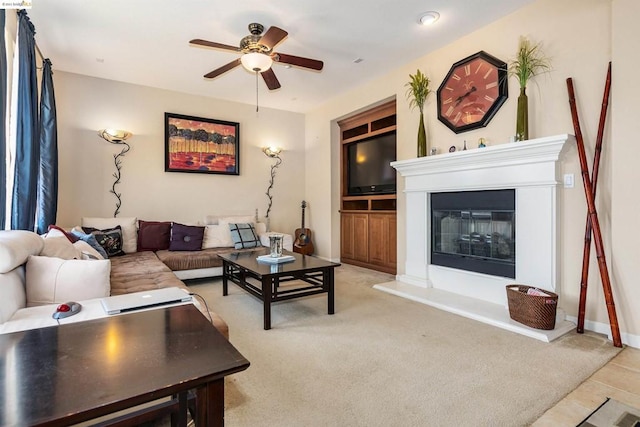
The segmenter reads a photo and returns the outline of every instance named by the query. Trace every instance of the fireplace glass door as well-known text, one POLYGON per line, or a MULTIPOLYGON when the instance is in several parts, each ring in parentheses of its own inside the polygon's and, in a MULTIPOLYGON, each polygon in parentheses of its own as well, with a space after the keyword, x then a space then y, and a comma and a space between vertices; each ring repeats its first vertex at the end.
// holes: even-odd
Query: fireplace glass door
POLYGON ((431 214, 432 221, 431 264, 439 265, 504 277, 515 278, 515 190, 492 190, 486 191, 443 193, 435 193, 431 195, 431 214))

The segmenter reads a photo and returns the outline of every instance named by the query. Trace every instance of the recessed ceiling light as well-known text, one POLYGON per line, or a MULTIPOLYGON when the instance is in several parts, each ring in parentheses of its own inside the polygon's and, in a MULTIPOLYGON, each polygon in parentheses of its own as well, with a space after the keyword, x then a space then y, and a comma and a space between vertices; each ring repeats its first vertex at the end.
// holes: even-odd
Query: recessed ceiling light
POLYGON ((430 25, 434 23, 439 19, 440 15, 438 12, 433 11, 429 11, 422 14, 419 18, 418 22, 422 25, 430 25))

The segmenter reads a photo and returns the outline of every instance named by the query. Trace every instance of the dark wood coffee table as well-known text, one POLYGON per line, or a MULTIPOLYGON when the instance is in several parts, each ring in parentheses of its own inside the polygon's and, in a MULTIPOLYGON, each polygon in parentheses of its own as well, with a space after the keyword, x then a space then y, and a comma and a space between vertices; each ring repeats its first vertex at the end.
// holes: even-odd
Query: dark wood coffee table
POLYGON ((269 249, 258 249, 254 251, 236 252, 218 254, 223 261, 223 296, 228 295, 228 281, 232 282, 263 301, 264 313, 264 330, 271 329, 271 303, 296 298, 324 293, 327 293, 328 305, 328 314, 334 314, 334 268, 341 265, 315 257, 284 251, 284 255, 291 255, 295 257, 294 261, 277 264, 269 264, 257 261, 257 256, 268 254, 269 249), (302 286, 296 285, 281 287, 282 282, 299 281, 304 282, 302 286))
POLYGON ((128 421, 118 419, 122 425, 136 425, 157 417, 171 414, 173 425, 185 426, 187 420, 188 390, 197 390, 195 419, 198 426, 220 426, 224 424, 224 376, 249 368, 249 363, 192 304, 120 315, 94 320, 0 335, 0 425, 41 426, 60 426, 78 423, 165 397, 171 398, 149 408, 130 413, 128 421))

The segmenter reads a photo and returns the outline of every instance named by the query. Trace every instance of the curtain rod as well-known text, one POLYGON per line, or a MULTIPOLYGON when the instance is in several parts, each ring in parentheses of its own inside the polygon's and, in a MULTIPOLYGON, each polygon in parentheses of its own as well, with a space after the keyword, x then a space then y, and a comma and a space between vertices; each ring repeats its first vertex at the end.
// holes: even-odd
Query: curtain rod
POLYGON ((34 40, 34 44, 35 48, 41 59, 42 60, 44 60, 45 59, 40 49, 35 41, 34 40))

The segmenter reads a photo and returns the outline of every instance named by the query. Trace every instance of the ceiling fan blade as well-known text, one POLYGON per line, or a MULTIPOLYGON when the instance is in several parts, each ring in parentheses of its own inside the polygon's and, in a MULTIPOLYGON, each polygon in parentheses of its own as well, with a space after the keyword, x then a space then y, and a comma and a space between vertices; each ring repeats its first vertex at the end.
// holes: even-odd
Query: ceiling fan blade
POLYGON ((319 71, 323 69, 323 62, 318 60, 311 59, 297 56, 279 53, 276 53, 273 57, 274 61, 287 64, 298 66, 319 71))
POLYGON ((277 78, 272 68, 269 68, 269 69, 261 73, 262 76, 269 90, 273 90, 278 89, 281 87, 280 83, 277 78))
POLYGON ((258 43, 268 47, 270 49, 272 49, 283 40, 287 37, 288 33, 286 31, 272 25, 267 31, 261 38, 258 43))
POLYGON ((194 39, 189 42, 191 44, 208 47, 216 48, 220 49, 233 51, 237 52, 241 52, 239 47, 227 45, 200 39, 194 39))
POLYGON ((241 64, 240 58, 237 59, 223 66, 208 73, 203 76, 206 78, 214 78, 236 67, 241 64))

